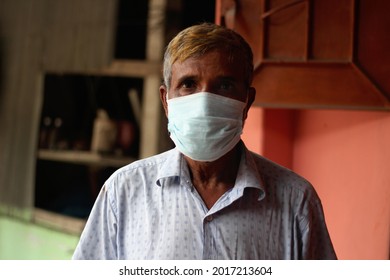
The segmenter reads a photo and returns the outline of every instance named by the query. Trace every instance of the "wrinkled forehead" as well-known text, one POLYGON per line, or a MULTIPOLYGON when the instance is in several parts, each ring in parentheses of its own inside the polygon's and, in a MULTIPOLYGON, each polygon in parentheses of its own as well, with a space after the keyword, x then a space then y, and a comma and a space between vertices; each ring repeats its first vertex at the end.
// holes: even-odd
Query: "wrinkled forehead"
POLYGON ((231 48, 218 45, 219 46, 202 46, 198 48, 195 46, 189 51, 182 50, 176 53, 176 55, 171 56, 171 65, 177 62, 181 63, 189 59, 199 59, 211 53, 219 53, 223 56, 225 60, 229 62, 233 62, 237 59, 243 61, 245 58, 242 52, 235 50, 231 48))
POLYGON ((243 80, 245 79, 245 67, 243 62, 239 57, 231 56, 229 52, 225 50, 213 50, 201 55, 196 55, 188 57, 182 61, 178 60, 172 64, 172 69, 171 75, 176 77, 178 76, 191 75, 192 72, 194 75, 221 76, 233 76, 243 80))

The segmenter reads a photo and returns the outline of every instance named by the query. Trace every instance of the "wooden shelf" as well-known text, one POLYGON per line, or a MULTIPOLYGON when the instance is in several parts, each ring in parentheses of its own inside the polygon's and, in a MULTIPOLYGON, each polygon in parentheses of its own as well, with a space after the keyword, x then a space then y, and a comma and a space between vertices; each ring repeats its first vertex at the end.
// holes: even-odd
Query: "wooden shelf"
MULTIPOLYGON (((64 123, 53 146, 62 141, 68 143, 67 150, 55 149, 40 149, 34 150, 37 158, 34 221, 67 232, 80 234, 85 221, 76 217, 83 217, 106 179, 117 169, 131 163, 139 158, 144 158, 161 152, 168 137, 161 132, 161 120, 163 113, 159 97, 156 92, 161 84, 162 59, 165 45, 165 25, 161 20, 166 12, 166 0, 148 0, 148 10, 146 32, 145 58, 136 56, 129 58, 113 57, 113 41, 118 20, 115 16, 110 23, 109 30, 104 34, 101 47, 94 50, 87 41, 81 46, 73 43, 79 40, 73 37, 73 26, 68 27, 60 22, 48 31, 44 30, 54 41, 49 40, 50 54, 40 67, 44 78, 51 76, 59 78, 64 83, 57 86, 55 79, 51 80, 53 89, 49 94, 48 86, 43 78, 41 90, 50 97, 42 99, 48 102, 47 108, 41 108, 42 116, 61 117, 64 123), (104 154, 83 150, 71 150, 76 140, 86 143, 93 138, 93 128, 91 122, 95 108, 107 109, 111 119, 115 120, 130 119, 137 124, 135 142, 127 151, 130 156, 122 156, 115 154, 104 154), (68 44, 57 47, 57 33, 52 31, 63 30, 70 32, 68 44), (139 102, 130 108, 121 103, 126 95, 126 102, 133 97, 137 97, 139 102), (131 89, 136 89, 138 94, 128 94, 131 89), (64 51, 64 55, 58 55, 57 50, 64 51)), ((104 13, 99 13, 97 26, 85 26, 85 22, 75 22, 75 26, 83 30, 98 30, 95 35, 100 36, 102 29, 100 24, 108 15, 104 13)), ((44 143, 38 147, 53 147, 44 143)), ((111 15, 112 10, 107 10, 111 15)))
POLYGON ((256 69, 253 81, 253 85, 256 89, 257 93, 254 105, 267 108, 300 108, 323 109, 341 109, 364 110, 390 110, 390 102, 380 90, 365 74, 363 70, 353 63, 329 62, 308 61, 306 62, 287 62, 265 61, 256 69))
POLYGON ((128 157, 103 155, 89 151, 77 151, 55 150, 46 150, 38 150, 38 159, 44 160, 64 162, 79 164, 87 164, 100 166, 104 166, 121 167, 135 161, 135 158, 128 157))
MULTIPOLYGON (((91 75, 104 76, 125 77, 140 78, 144 78, 150 75, 161 75, 162 63, 158 61, 137 60, 115 59, 107 66, 102 68, 82 70, 83 71, 71 70, 65 72, 68 74, 74 74, 91 75)), ((45 71, 49 73, 64 73, 64 71, 60 71, 54 68, 46 68, 45 71)))
POLYGON ((38 208, 34 208, 32 215, 32 222, 36 223, 36 224, 44 226, 63 232, 69 233, 75 235, 80 235, 85 226, 86 220, 84 219, 67 216, 42 209, 38 208))
POLYGON ((257 93, 254 105, 267 108, 370 110, 390 111, 390 55, 388 51, 390 44, 387 28, 390 24, 390 17, 386 14, 390 7, 390 1, 358 1, 342 1, 336 6, 330 1, 323 0, 311 1, 287 1, 283 4, 272 1, 240 1, 239 10, 227 0, 217 0, 216 20, 239 33, 247 40, 253 51, 255 70, 253 85, 256 89, 257 93))

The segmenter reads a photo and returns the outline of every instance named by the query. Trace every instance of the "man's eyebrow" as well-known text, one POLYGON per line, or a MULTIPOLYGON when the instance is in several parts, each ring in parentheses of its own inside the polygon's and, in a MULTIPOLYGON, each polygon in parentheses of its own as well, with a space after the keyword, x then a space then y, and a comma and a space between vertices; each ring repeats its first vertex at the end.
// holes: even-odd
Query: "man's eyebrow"
POLYGON ((183 76, 178 78, 178 83, 179 85, 183 83, 185 81, 192 80, 196 80, 196 76, 194 75, 185 75, 183 76))
POLYGON ((229 75, 221 75, 223 76, 219 76, 218 75, 217 80, 225 82, 229 82, 236 83, 238 82, 238 79, 233 76, 229 75))
POLYGON ((234 81, 238 79, 234 78, 234 76, 228 75, 224 76, 226 75, 221 75, 223 76, 219 76, 216 78, 223 80, 227 80, 234 81))

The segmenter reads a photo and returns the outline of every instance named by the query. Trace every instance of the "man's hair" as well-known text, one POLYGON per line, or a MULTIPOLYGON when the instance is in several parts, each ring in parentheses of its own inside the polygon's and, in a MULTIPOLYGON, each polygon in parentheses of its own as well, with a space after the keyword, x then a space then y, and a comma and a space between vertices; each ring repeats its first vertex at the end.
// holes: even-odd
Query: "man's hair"
POLYGON ((237 33, 230 29, 211 23, 204 23, 192 26, 183 30, 176 35, 167 46, 164 56, 163 73, 165 86, 170 89, 172 65, 176 62, 182 62, 189 58, 199 57, 213 50, 219 50, 226 51, 228 55, 227 59, 231 61, 236 58, 240 59, 244 63, 246 82, 248 87, 251 84, 253 75, 253 53, 248 43, 237 33))

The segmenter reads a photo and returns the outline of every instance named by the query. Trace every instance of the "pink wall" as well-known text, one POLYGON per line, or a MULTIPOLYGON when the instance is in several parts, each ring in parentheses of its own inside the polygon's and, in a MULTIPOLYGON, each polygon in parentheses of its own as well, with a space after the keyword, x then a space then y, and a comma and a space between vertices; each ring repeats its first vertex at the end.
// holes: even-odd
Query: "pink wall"
POLYGON ((390 114, 386 112, 371 112, 316 110, 284 110, 252 108, 255 113, 250 113, 244 131, 243 138, 249 148, 275 161, 292 169, 305 177, 313 183, 322 201, 328 226, 339 259, 388 259, 390 246, 390 114))
POLYGON ((280 164, 291 169, 293 161, 293 155, 294 111, 290 110, 276 109, 270 109, 264 110, 259 107, 252 107, 249 112, 247 120, 244 127, 244 132, 242 138, 249 149, 271 159, 280 164), (264 133, 265 130, 268 133, 264 133))
POLYGON ((296 119, 294 143, 294 154, 293 169, 307 178, 314 184, 322 200, 330 232, 339 258, 344 259, 389 259, 390 237, 390 113, 345 111, 315 111, 303 110, 296 113, 296 119))
POLYGON ((248 148, 253 151, 258 153, 262 153, 263 139, 262 127, 263 125, 263 114, 264 110, 258 107, 252 107, 249 111, 247 120, 245 121, 243 133, 242 138, 248 148))

